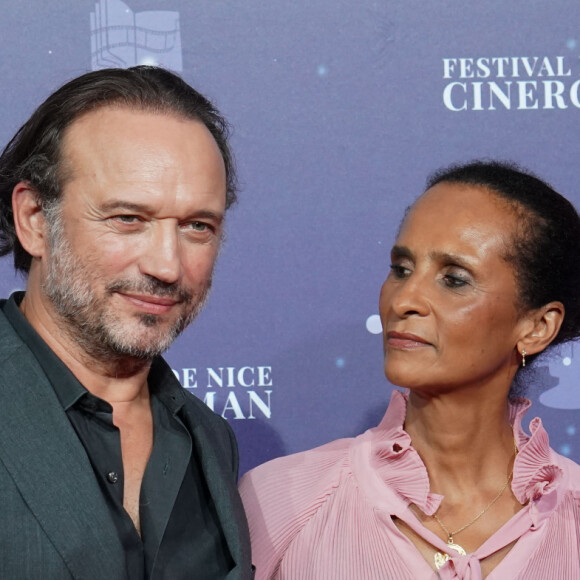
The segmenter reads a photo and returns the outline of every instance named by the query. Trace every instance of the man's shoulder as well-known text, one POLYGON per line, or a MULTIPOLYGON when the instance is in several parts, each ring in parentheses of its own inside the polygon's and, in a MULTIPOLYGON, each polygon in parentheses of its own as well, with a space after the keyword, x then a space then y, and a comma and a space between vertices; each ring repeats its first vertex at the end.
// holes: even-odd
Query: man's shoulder
POLYGON ((6 299, 0 299, 0 362, 12 354, 24 344, 4 314, 3 307, 6 302, 6 299))

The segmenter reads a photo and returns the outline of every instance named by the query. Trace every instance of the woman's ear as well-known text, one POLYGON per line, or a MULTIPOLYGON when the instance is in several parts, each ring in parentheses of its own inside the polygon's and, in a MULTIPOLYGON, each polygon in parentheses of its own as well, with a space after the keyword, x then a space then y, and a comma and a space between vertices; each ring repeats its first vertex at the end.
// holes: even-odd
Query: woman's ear
POLYGON ((20 182, 13 188, 12 199, 12 205, 16 234, 23 248, 34 258, 40 258, 45 255, 46 247, 46 242, 45 221, 40 202, 36 192, 27 182, 20 182))
POLYGON ((563 321, 565 313, 563 303, 555 301, 547 304, 529 313, 531 325, 528 325, 528 330, 524 336, 518 341, 517 346, 519 352, 525 351, 527 355, 537 354, 543 351, 557 336, 563 321))

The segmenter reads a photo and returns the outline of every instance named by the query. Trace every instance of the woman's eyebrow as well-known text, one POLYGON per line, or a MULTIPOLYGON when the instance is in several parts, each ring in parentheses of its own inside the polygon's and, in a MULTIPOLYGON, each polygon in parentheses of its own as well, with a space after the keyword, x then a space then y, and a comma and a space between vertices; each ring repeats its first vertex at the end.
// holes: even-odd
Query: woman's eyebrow
POLYGON ((400 245, 394 245, 391 251, 392 258, 407 258, 413 260, 414 258, 414 254, 408 247, 400 245))
POLYGON ((466 269, 471 269, 472 265, 469 260, 464 256, 441 251, 433 251, 428 254, 432 260, 447 264, 453 264, 462 267, 466 269))

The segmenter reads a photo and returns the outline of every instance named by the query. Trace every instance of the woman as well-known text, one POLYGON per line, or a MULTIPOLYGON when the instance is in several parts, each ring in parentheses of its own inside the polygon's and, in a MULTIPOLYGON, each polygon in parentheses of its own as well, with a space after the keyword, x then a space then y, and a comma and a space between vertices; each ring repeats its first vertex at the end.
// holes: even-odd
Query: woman
POLYGON ((579 580, 580 576, 580 466, 552 451, 540 419, 533 419, 527 435, 520 422, 530 403, 513 395, 513 378, 547 348, 580 335, 580 220, 572 205, 541 181, 506 164, 477 162, 438 173, 405 217, 392 253, 392 267, 380 293, 380 312, 383 328, 386 378, 407 392, 395 391, 381 425, 356 438, 336 441, 319 448, 270 462, 247 474, 240 486, 249 519, 258 580, 275 578, 287 580, 426 579, 579 580))

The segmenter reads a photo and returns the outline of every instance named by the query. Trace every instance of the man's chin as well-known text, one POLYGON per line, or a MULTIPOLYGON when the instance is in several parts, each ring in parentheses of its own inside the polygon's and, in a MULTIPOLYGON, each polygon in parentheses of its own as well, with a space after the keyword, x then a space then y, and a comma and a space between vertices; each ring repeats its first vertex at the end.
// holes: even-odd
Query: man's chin
POLYGON ((130 356, 142 359, 150 359, 160 355, 168 349, 187 326, 186 322, 183 318, 171 321, 167 321, 157 315, 140 314, 137 320, 133 319, 130 324, 126 324, 122 329, 118 327, 108 332, 107 342, 117 356, 130 356))
POLYGON ((145 360, 149 360, 164 353, 172 344, 174 340, 140 341, 135 341, 130 343, 126 341, 109 340, 108 346, 112 355, 118 358, 128 357, 145 360))
POLYGON ((152 328, 157 327, 163 324, 162 319, 158 315, 150 314, 139 314, 139 320, 141 324, 148 328, 152 328))

